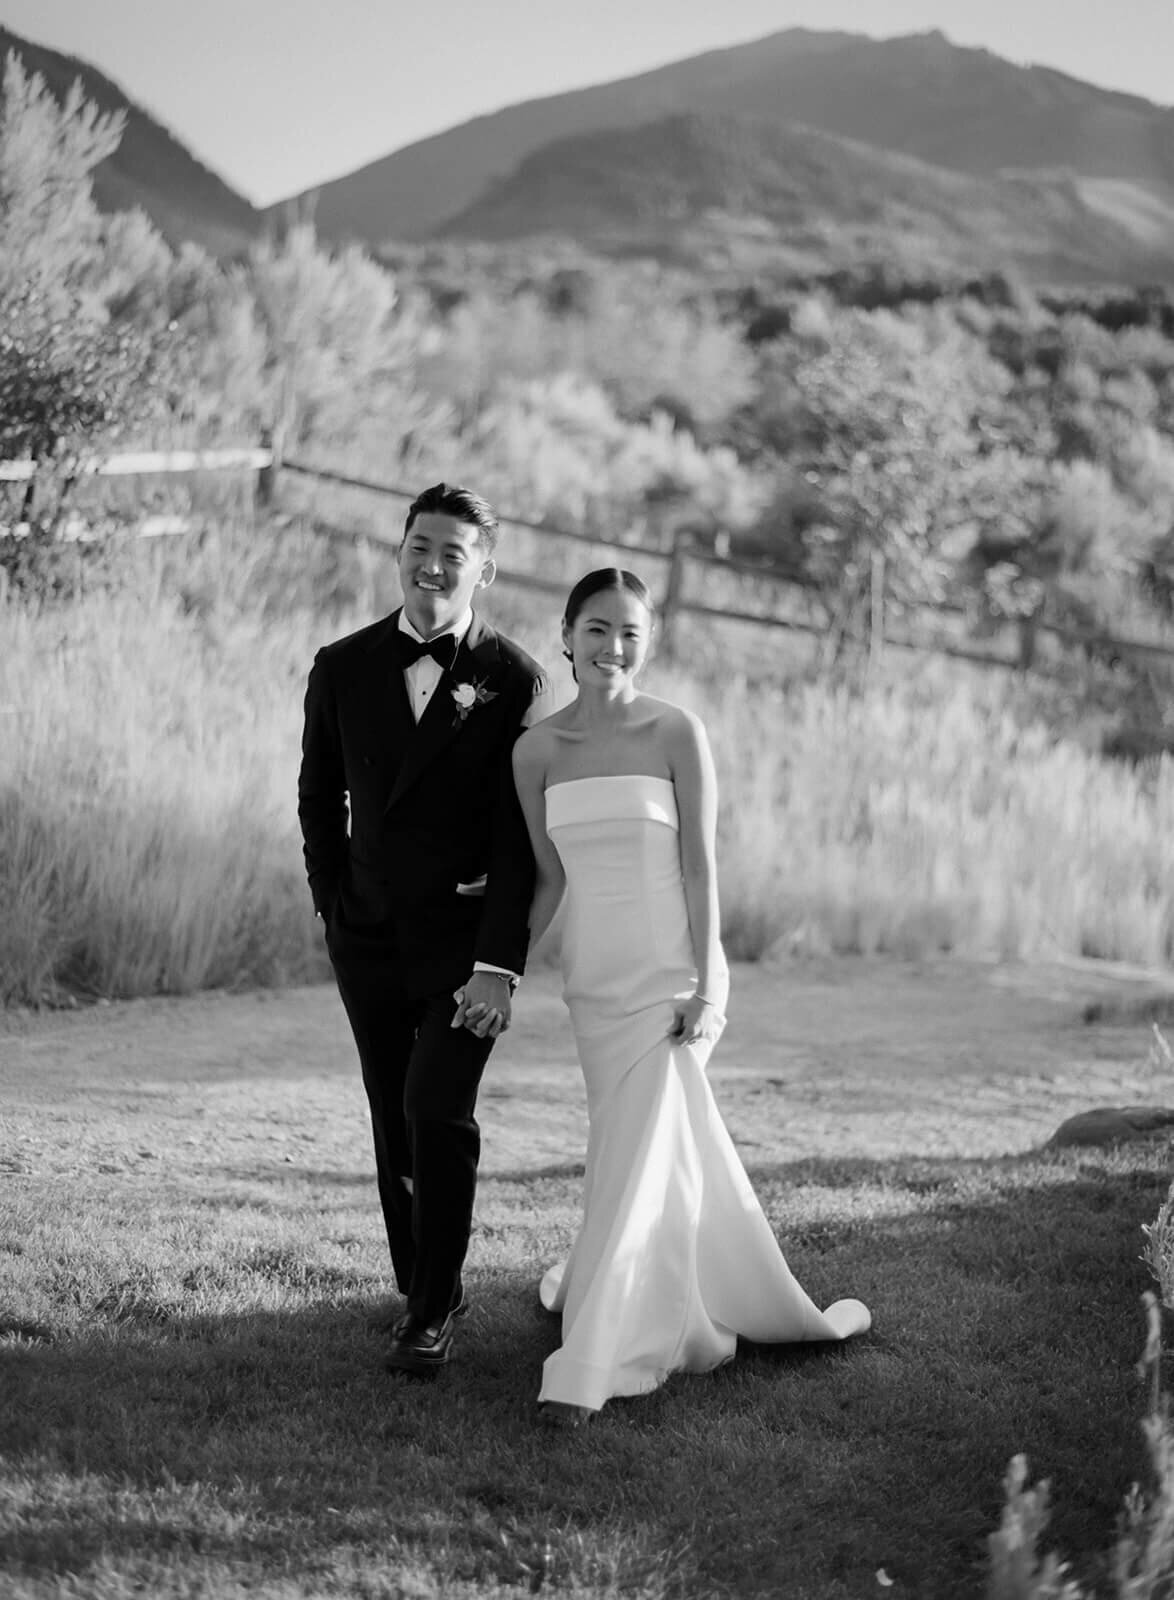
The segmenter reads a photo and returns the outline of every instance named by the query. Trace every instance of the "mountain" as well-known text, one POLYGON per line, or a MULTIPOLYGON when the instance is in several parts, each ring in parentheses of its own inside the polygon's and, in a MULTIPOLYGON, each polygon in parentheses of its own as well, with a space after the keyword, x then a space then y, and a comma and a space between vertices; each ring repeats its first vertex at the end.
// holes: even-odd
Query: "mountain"
MULTIPOLYGON (((852 34, 791 29, 747 45, 714 51, 615 82, 524 103, 452 128, 297 198, 329 239, 357 238, 374 246, 446 235, 501 240, 557 231, 600 249, 683 254, 693 260, 747 259, 755 250, 791 255, 797 265, 839 264, 866 254, 922 265, 992 265, 1009 259, 1041 279, 1167 278, 1174 253, 1174 110, 1076 80, 1047 68, 1017 66, 981 49, 955 47, 938 31, 879 41, 852 34)), ((94 173, 95 198, 104 211, 140 206, 173 244, 192 238, 218 254, 237 253, 289 202, 262 214, 195 158, 169 131, 88 63, 31 43, 0 26, 0 52, 14 48, 59 98, 78 77, 88 99, 127 118, 121 148, 94 173)))
POLYGON ((316 223, 324 236, 359 238, 373 244, 423 238, 473 208, 488 190, 546 145, 580 135, 634 129, 688 113, 784 120, 958 172, 991 177, 1011 171, 1063 171, 1075 181, 1128 186, 1125 195, 1102 191, 1103 207, 1133 215, 1156 202, 1160 213, 1174 193, 1174 111, 1043 68, 1018 66, 982 49, 955 46, 938 31, 879 41, 851 34, 793 28, 749 44, 707 53, 615 82, 520 104, 422 140, 316 190, 316 223))
POLYGON ((1153 204, 1134 217, 1126 214, 1137 187, 1106 179, 1098 196, 1068 175, 1028 174, 992 177, 954 171, 775 118, 692 113, 664 118, 641 127, 574 137, 549 143, 435 232, 439 235, 497 241, 537 235, 565 235, 604 251, 642 252, 716 264, 731 257, 746 265, 764 256, 777 263, 786 256, 796 269, 848 264, 861 256, 898 262, 910 269, 964 271, 1013 263, 1038 280, 1063 281, 1164 276, 1174 252, 1174 205, 1153 204))
POLYGON ((14 50, 22 59, 26 71, 40 74, 55 97, 61 102, 74 80, 80 79, 86 97, 105 112, 122 111, 126 117, 125 130, 118 150, 94 171, 94 197, 100 209, 106 212, 140 207, 173 245, 190 238, 217 254, 231 254, 245 247, 264 225, 261 213, 193 156, 173 135, 95 68, 82 61, 24 40, 0 25, 0 60, 14 50))

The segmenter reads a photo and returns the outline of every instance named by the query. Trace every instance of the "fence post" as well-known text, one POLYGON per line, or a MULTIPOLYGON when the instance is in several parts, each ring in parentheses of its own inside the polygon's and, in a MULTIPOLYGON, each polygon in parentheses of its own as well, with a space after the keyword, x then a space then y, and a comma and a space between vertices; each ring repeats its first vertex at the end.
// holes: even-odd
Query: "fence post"
POLYGON ((31 524, 37 484, 37 475, 36 471, 39 461, 34 457, 33 469, 28 478, 26 489, 22 499, 21 509, 18 518, 18 522, 31 524))
POLYGON ((1038 639, 1038 630, 1040 619, 1040 610, 1015 618, 1015 624, 1017 639, 1017 650, 1018 670, 1026 674, 1034 666, 1038 639))
POLYGON ((675 628, 684 586, 686 561, 692 542, 691 535, 687 529, 679 528, 674 533, 664 593, 661 604, 660 646, 662 654, 668 659, 672 658, 675 646, 675 628))
POLYGON ((261 430, 261 446, 271 451, 271 460, 269 465, 258 470, 256 489, 256 500, 258 507, 265 509, 271 507, 274 502, 282 456, 282 430, 280 424, 270 428, 266 428, 261 430))
POLYGON ((869 668, 874 671, 878 669, 882 660, 884 649, 885 607, 885 557, 883 551, 873 548, 870 555, 871 577, 869 629, 869 668))

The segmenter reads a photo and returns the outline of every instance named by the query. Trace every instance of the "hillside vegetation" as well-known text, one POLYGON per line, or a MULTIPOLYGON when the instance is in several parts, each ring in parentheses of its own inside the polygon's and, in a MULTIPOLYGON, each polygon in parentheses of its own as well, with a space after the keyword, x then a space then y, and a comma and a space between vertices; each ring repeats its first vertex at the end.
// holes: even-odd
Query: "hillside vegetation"
MULTIPOLYGON (((0 122, 0 445, 38 463, 33 481, 6 485, 0 553, 0 713, 4 720, 0 837, 7 919, 0 985, 8 1001, 296 980, 321 972, 292 815, 302 683, 316 645, 396 603, 388 558, 323 543, 321 522, 396 535, 393 511, 333 492, 285 499, 260 518, 244 481, 79 479, 77 455, 101 447, 254 442, 268 429, 284 452, 409 485, 465 480, 508 511, 595 539, 593 550, 513 531, 503 564, 565 584, 629 539, 740 557, 741 571, 696 566, 692 597, 738 610, 762 604, 763 579, 786 579, 815 641, 748 645, 717 623, 682 623, 651 681, 704 713, 720 754, 725 935, 737 955, 793 950, 1090 954, 1158 966, 1171 961, 1171 762, 1106 765, 1098 747, 1153 754, 1172 742, 1163 658, 1119 643, 1121 635, 1170 639, 1174 567, 1174 308, 1164 294, 1099 291, 1042 300, 1013 276, 904 278, 861 260, 835 274, 700 272, 572 252, 437 244, 376 262, 354 247, 335 253, 299 224, 227 267, 191 245, 176 253, 141 216, 98 213, 91 175, 117 149, 119 122, 83 104, 58 105, 43 84, 10 61, 0 122), (961 637, 1013 630, 1022 676, 979 680, 877 652, 871 633, 916 632, 929 606, 961 637), (162 550, 118 540, 147 509, 185 512, 195 532, 162 550)), ((557 665, 556 601, 538 605, 504 586, 490 596, 493 612, 544 660, 557 665)))

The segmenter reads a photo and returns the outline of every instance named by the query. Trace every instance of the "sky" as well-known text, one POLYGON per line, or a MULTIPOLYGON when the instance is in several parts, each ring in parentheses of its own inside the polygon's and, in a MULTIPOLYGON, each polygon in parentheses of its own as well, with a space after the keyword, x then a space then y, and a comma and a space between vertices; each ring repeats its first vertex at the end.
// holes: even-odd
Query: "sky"
POLYGON ((938 27, 956 44, 982 46, 1016 62, 1048 65, 1101 86, 1124 89, 1169 106, 1174 95, 1174 2, 1168 0, 787 0, 578 0, 396 0, 0 0, 0 22, 19 35, 90 61, 178 136, 200 159, 256 204, 268 204, 350 171, 412 142, 507 105, 629 75, 711 49, 742 43, 794 26, 863 33, 880 38, 938 27))

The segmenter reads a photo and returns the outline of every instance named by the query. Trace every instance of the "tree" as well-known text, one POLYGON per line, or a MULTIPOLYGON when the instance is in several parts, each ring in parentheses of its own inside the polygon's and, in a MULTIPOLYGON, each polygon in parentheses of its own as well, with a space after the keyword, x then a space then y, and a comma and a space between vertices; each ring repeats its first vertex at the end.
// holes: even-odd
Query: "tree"
MULTIPOLYGON (((24 491, 18 516, 35 544, 51 541, 75 474, 77 454, 148 411, 153 401, 151 369, 159 351, 132 323, 112 320, 107 300, 111 288, 105 224, 92 200, 91 173, 117 146, 124 125, 121 115, 106 115, 85 100, 77 82, 59 106, 39 75, 28 75, 14 52, 6 60, 0 122, 0 454, 31 458, 37 469, 24 491)), ((6 564, 29 568, 29 546, 18 556, 6 550, 6 564)))
POLYGON ((397 293, 394 276, 355 246, 333 255, 319 245, 312 224, 297 221, 280 239, 265 238, 249 252, 249 281, 268 344, 267 370, 279 440, 291 448, 310 441, 339 444, 351 438, 386 389, 396 385, 411 355, 411 329, 396 319, 397 293))
POLYGON ((91 179, 94 168, 116 150, 125 124, 121 113, 106 114, 85 100, 80 80, 75 81, 60 107, 39 74, 28 75, 15 51, 7 53, 0 118, 0 295, 8 296, 27 289, 38 293, 49 318, 100 314, 97 278, 101 261, 102 220, 93 201, 91 179))
POLYGON ((1019 632, 1021 666, 1033 664, 1042 626, 1050 625, 1081 641, 1086 654, 1127 666, 1135 676, 1144 664, 1123 657, 1112 639, 1135 613, 1139 589, 1159 599, 1160 542, 1171 523, 1173 475, 1169 445, 1162 433, 1161 354, 1151 343, 1145 347, 1152 373, 1138 368, 1136 332, 1115 333, 1081 315, 1067 314, 1045 321, 1017 322, 1004 318, 991 328, 991 343, 1011 380, 972 484, 974 539, 958 570, 977 621, 1015 619, 1019 632))
POLYGON ((125 422, 132 412, 142 409, 141 386, 152 354, 135 330, 65 320, 51 316, 45 295, 32 288, 7 292, 0 300, 0 452, 7 456, 26 457, 40 465, 92 443, 96 435, 125 422))
POLYGON ((941 603, 953 576, 949 547, 971 520, 968 491, 983 448, 983 428, 998 409, 1006 382, 979 342, 942 309, 906 313, 842 311, 797 319, 795 336, 761 350, 759 402, 741 417, 737 435, 742 452, 775 457, 778 494, 752 540, 759 549, 776 554, 776 564, 824 597, 833 652, 861 612, 874 612, 881 595, 904 605, 941 603))

